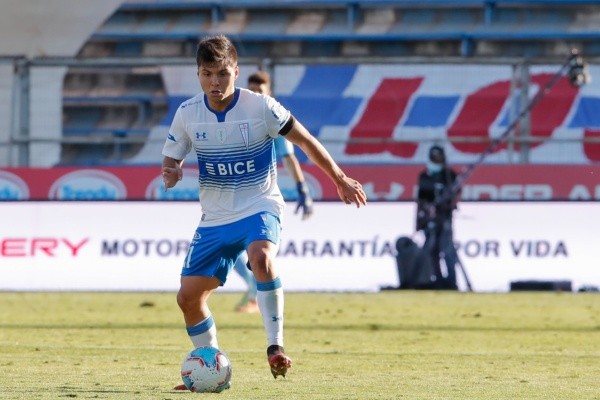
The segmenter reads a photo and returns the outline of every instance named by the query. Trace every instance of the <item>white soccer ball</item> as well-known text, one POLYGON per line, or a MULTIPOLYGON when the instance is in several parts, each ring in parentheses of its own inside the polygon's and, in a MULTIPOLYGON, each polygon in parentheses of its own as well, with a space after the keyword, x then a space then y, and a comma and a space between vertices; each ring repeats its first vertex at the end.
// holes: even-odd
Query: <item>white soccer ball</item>
POLYGON ((207 392, 218 393, 224 390, 229 389, 232 372, 231 364, 227 356, 217 348, 207 346, 194 349, 186 355, 181 365, 181 374, 182 380, 186 387, 192 392, 203 393, 207 392))

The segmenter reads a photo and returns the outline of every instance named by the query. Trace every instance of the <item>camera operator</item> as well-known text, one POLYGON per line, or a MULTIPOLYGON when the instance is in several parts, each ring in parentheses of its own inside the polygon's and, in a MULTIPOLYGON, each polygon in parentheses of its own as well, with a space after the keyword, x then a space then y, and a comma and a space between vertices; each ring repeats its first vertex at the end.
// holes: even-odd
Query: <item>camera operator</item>
POLYGON ((423 230, 426 237, 424 247, 431 257, 431 265, 434 273, 432 287, 436 289, 457 290, 455 266, 458 260, 453 240, 452 216, 460 196, 460 191, 454 194, 451 189, 457 177, 456 172, 447 166, 444 149, 438 145, 433 145, 429 150, 429 157, 424 171, 420 173, 418 181, 417 210, 416 227, 417 231, 423 230), (442 270, 442 261, 445 265, 445 271, 442 270))

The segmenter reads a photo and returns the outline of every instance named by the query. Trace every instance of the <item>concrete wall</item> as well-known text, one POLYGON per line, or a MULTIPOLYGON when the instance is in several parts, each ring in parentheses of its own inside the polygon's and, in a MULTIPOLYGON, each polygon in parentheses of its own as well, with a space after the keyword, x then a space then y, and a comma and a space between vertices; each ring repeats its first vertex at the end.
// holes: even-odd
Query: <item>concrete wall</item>
MULTIPOLYGON (((11 57, 24 57, 31 59, 38 57, 73 57, 93 32, 116 10, 123 0, 0 0, 0 34, 3 38, 0 42, 0 57, 5 57, 6 64, 0 64, 0 166, 14 165, 18 158, 15 149, 9 149, 7 145, 12 134, 13 115, 18 113, 18 102, 13 102, 12 98, 14 77, 12 73, 11 57)), ((66 68, 37 68, 31 70, 30 81, 30 138, 47 139, 56 141, 30 145, 29 165, 41 167, 51 166, 60 160, 60 141, 62 134, 62 85, 66 68)))
POLYGON ((0 56, 8 56, 19 55, 28 57, 57 56, 71 56, 75 54, 87 39, 117 8, 123 0, 20 0, 0 0, 0 32, 2 36, 0 43, 0 56))

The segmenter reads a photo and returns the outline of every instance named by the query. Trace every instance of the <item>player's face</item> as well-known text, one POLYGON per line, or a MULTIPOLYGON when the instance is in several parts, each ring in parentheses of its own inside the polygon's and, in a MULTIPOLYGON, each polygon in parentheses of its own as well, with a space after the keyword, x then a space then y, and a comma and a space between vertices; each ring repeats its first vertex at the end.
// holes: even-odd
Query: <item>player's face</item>
POLYGON ((268 95, 271 95, 270 90, 267 84, 261 84, 254 82, 249 82, 248 85, 248 89, 256 93, 268 95))
POLYGON ((220 111, 224 110, 232 100, 235 89, 235 81, 239 73, 238 65, 233 65, 217 63, 211 64, 202 64, 198 69, 198 75, 200 84, 203 91, 206 95, 211 108, 220 111))

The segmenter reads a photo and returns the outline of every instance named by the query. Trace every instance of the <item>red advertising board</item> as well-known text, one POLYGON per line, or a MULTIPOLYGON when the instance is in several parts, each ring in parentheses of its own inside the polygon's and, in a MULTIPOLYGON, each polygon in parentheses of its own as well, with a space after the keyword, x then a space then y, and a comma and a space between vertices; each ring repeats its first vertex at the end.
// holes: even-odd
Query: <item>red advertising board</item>
MULTIPOLYGON (((159 166, 151 166, 102 167, 6 168, 0 169, 0 200, 194 200, 198 198, 197 169, 185 168, 184 178, 176 187, 165 193, 159 166)), ((482 165, 474 170, 464 184, 462 195, 463 200, 600 200, 600 165, 537 165, 482 165)), ((422 165, 396 165, 343 165, 346 173, 362 182, 371 201, 406 201, 414 199, 416 181, 422 165)), ((337 200, 337 192, 328 177, 315 165, 303 165, 306 179, 314 198, 318 200, 337 200)), ((284 169, 280 169, 280 186, 286 199, 293 200, 296 188, 284 169)), ((460 173, 462 166, 455 166, 456 171, 460 173)))

